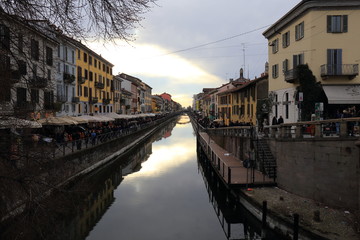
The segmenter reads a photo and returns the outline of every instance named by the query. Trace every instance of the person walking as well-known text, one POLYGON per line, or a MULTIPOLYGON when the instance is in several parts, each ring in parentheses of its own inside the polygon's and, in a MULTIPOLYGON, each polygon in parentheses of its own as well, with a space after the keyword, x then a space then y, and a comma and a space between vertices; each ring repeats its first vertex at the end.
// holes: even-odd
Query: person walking
POLYGON ((272 125, 277 125, 278 124, 276 116, 274 116, 272 120, 272 125))

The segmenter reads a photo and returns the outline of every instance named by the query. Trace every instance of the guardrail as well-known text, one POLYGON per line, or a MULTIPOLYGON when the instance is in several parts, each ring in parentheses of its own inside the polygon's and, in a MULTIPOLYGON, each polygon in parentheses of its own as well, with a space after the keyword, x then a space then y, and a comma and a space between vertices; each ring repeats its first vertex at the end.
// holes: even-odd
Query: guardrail
POLYGON ((355 118, 350 118, 332 119, 317 121, 312 121, 291 123, 287 123, 278 125, 268 126, 264 126, 263 136, 265 137, 281 139, 286 138, 340 138, 338 137, 347 138, 356 137, 360 136, 360 116, 355 118))

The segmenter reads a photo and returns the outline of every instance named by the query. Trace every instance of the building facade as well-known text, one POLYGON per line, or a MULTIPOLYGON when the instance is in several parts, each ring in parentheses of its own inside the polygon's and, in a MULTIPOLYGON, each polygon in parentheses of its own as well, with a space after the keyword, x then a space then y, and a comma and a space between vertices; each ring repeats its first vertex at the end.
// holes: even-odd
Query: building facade
MULTIPOLYGON (((307 64, 315 77, 320 82, 327 97, 328 104, 327 114, 332 117, 335 111, 348 106, 360 104, 360 79, 358 75, 358 65, 360 53, 360 48, 355 47, 360 36, 360 29, 356 26, 360 19, 360 2, 351 0, 337 1, 333 0, 325 1, 318 0, 308 1, 303 0, 264 32, 263 35, 268 39, 269 71, 269 90, 274 102, 271 115, 277 117, 282 116, 285 122, 295 122, 300 120, 300 100, 295 88, 299 85, 296 69, 299 64, 307 64)), ((306 99, 306 92, 302 96, 306 99)))

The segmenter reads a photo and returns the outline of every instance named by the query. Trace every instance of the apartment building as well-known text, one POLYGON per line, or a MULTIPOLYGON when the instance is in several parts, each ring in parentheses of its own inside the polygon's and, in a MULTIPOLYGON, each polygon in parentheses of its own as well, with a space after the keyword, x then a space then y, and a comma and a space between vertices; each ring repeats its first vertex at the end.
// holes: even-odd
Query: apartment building
POLYGON ((79 115, 88 114, 104 114, 114 112, 114 87, 112 69, 114 65, 90 49, 80 42, 76 41, 75 43, 76 47, 76 61, 77 71, 76 80, 76 94, 79 98, 79 102, 77 105, 77 112, 79 115))
MULTIPOLYGON (((360 21, 360 1, 344 0, 340 1, 332 0, 303 0, 265 31, 263 35, 268 39, 269 71, 269 90, 274 102, 270 116, 282 116, 285 122, 295 122, 300 120, 300 99, 296 89, 299 84, 298 79, 297 66, 301 64, 307 64, 312 73, 321 84, 328 100, 325 110, 330 117, 335 111, 348 106, 360 104, 360 79, 358 73, 358 66, 360 59, 360 48, 357 47, 360 36, 360 30, 357 25, 360 21)), ((306 99, 306 92, 302 96, 306 99)))
POLYGON ((1 13, 0 18, 0 80, 1 84, 0 97, 0 114, 4 116, 13 116, 30 119, 51 116, 58 110, 55 101, 55 91, 56 87, 55 80, 56 65, 57 59, 54 54, 58 44, 53 26, 46 21, 30 21, 1 13))

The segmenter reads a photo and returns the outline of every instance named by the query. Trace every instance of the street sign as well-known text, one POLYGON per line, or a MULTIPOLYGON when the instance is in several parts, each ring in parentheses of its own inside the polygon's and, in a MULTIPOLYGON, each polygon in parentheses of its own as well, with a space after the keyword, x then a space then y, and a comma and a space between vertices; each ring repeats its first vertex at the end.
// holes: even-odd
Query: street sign
POLYGON ((302 102, 303 100, 303 92, 299 92, 299 101, 302 102))

